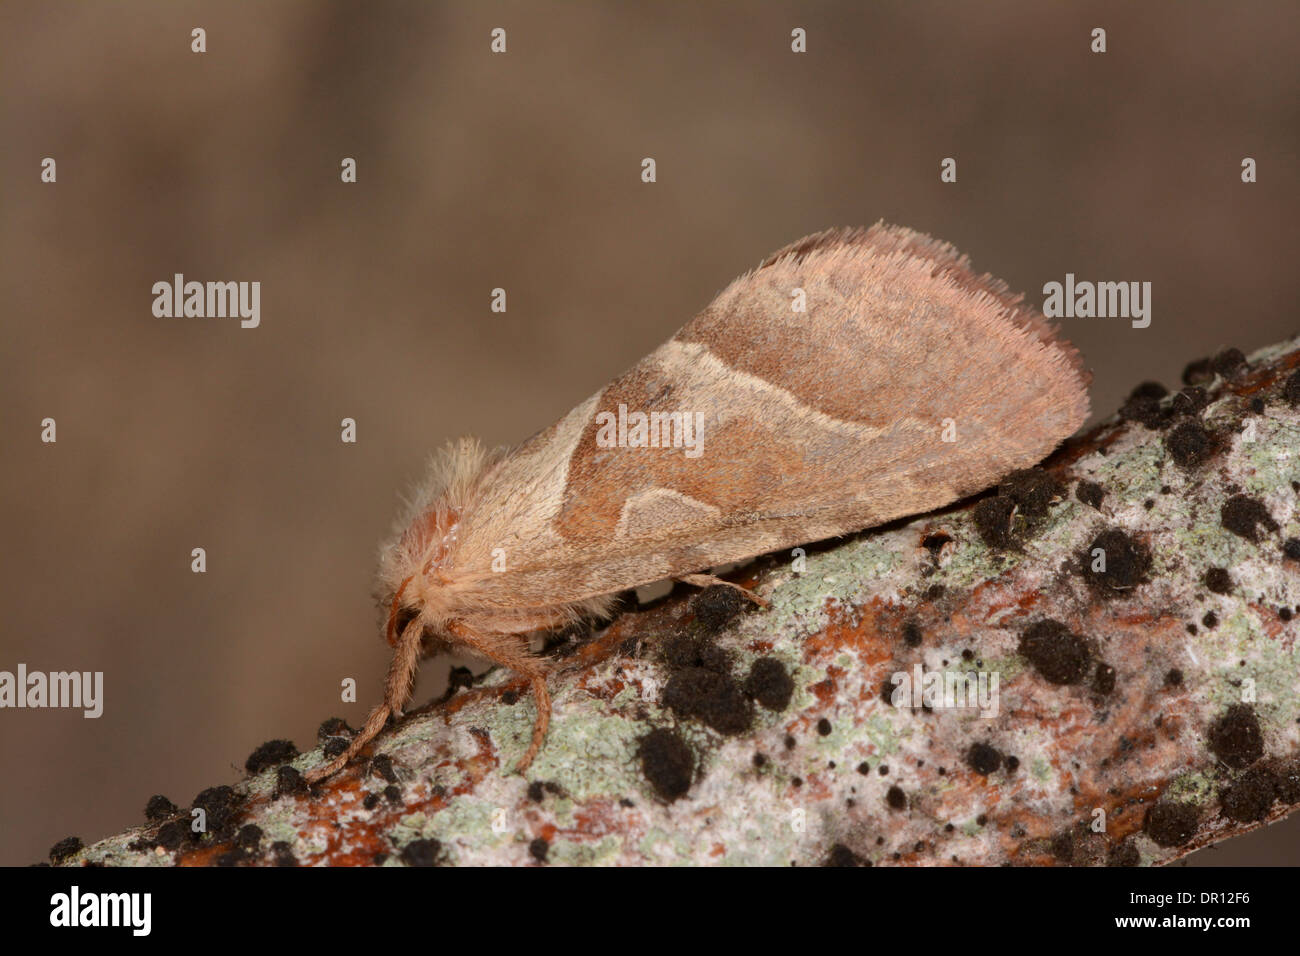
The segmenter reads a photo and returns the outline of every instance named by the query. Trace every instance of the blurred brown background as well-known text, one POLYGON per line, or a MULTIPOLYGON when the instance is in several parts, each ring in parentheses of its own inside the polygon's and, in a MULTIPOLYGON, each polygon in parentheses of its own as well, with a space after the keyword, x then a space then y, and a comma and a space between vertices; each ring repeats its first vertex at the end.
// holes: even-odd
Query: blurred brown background
MULTIPOLYGON (((0 413, 3 429, 0 669, 104 670, 106 707, 99 721, 68 711, 0 711, 0 863, 31 863, 72 832, 88 841, 136 822, 154 792, 186 805, 202 787, 235 781, 250 750, 276 736, 310 747, 320 720, 338 714, 356 726, 378 694, 387 657, 369 592, 376 546, 433 448, 463 432, 510 444, 547 425, 674 332, 733 277, 788 241, 831 225, 895 221, 945 238, 1040 303, 1042 283, 1064 277, 1153 281, 1153 324, 1141 331, 1118 319, 1064 322, 1096 373, 1094 408, 1108 414, 1140 379, 1176 383, 1185 362, 1231 344, 1248 351, 1296 330, 1297 4, 902 3, 746 4, 82 3, 7 2, 1 8, 0 413), (262 327, 245 331, 235 319, 155 319, 151 284, 179 272, 193 279, 262 281, 262 327), (359 703, 338 703, 341 677, 358 679, 359 703), (1259 183, 1240 183, 1242 156, 1259 161, 1259 183), (340 160, 357 158, 359 183, 340 184, 340 160), (1092 27, 1107 28, 1109 53, 1089 52, 1092 27), (341 418, 359 421, 359 443, 340 443, 341 418), (508 53, 489 53, 489 31, 508 30, 508 53), (939 161, 957 158, 958 183, 940 183, 939 161), (207 548, 208 573, 190 573, 190 550, 207 548), (58 160, 56 186, 38 181, 45 156, 58 160), (39 422, 57 419, 58 444, 40 443, 39 422), (793 27, 807 29, 808 53, 789 52, 793 27), (639 181, 644 156, 658 160, 658 183, 639 181), (194 26, 207 29, 208 53, 189 51, 194 26), (508 290, 508 313, 488 310, 496 286, 508 290)), ((1300 820, 1195 856, 1195 862, 1295 862, 1300 820)), ((446 663, 426 665, 417 694, 426 700, 445 678, 446 663)))

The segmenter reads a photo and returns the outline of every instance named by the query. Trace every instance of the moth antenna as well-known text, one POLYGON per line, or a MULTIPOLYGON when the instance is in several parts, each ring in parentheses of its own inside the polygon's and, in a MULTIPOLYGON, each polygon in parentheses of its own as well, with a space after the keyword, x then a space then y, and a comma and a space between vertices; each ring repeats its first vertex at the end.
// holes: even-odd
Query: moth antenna
POLYGON ((405 703, 411 692, 419 659, 423 626, 417 617, 407 625, 396 648, 386 680, 384 701, 372 710, 363 726, 343 753, 331 762, 304 775, 307 783, 314 783, 339 771, 381 732, 390 716, 400 717, 405 703))

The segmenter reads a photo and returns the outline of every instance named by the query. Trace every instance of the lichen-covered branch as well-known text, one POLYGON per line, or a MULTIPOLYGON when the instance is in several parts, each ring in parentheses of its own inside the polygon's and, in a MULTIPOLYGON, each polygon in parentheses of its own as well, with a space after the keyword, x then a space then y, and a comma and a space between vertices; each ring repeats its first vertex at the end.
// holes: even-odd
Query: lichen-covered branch
MULTIPOLYGON (((252 762, 267 767, 237 785, 200 794, 207 833, 192 834, 190 810, 154 800, 151 825, 57 854, 63 863, 457 864, 592 863, 1157 864, 1277 819, 1300 804, 1300 371, 1300 339, 1242 358, 1232 351, 1187 369, 1194 385, 1170 396, 1157 386, 1140 386, 1118 416, 1060 450, 1042 469, 1010 476, 997 493, 940 513, 755 563, 738 578, 771 601, 770 610, 752 609, 730 589, 678 590, 666 600, 621 614, 602 631, 570 634, 553 650, 555 710, 546 746, 524 778, 509 772, 530 740, 534 711, 526 686, 499 670, 390 726, 363 760, 308 792, 300 774, 323 761, 322 749, 263 748, 252 762)), ((346 728, 326 722, 324 749, 344 747, 346 728)))

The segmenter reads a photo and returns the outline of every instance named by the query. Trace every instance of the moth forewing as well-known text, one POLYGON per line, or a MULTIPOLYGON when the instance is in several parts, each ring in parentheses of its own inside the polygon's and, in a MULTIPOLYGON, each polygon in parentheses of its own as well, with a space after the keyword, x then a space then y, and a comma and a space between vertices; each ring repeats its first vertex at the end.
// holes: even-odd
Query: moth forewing
POLYGON ((518 767, 525 768, 539 748, 550 710, 543 661, 528 652, 526 634, 606 612, 617 592, 668 578, 684 579, 716 566, 932 510, 989 487, 1009 471, 1033 465, 1082 424, 1088 413, 1087 378, 1078 353, 997 278, 976 274, 951 246, 910 230, 881 224, 865 230, 830 230, 793 243, 735 281, 663 345, 556 423, 504 455, 492 456, 465 440, 444 456, 427 491, 381 561, 380 588, 390 606, 390 627, 402 609, 418 623, 401 631, 384 701, 343 756, 315 773, 314 780, 337 769, 381 729, 388 714, 400 712, 419 654, 413 646, 428 631, 528 676, 539 705, 533 738, 518 767))

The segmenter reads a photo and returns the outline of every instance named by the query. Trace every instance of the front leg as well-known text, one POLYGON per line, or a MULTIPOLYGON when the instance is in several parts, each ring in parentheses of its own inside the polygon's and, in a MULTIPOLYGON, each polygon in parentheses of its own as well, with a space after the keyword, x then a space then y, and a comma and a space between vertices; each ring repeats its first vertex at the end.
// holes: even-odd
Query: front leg
POLYGON ((448 625, 447 631, 457 643, 472 651, 529 679, 535 700, 537 711, 531 743, 514 770, 522 774, 530 765, 544 743, 550 720, 552 703, 546 681, 548 668, 544 661, 528 653, 521 643, 518 634, 495 634, 470 628, 457 620, 448 625))

